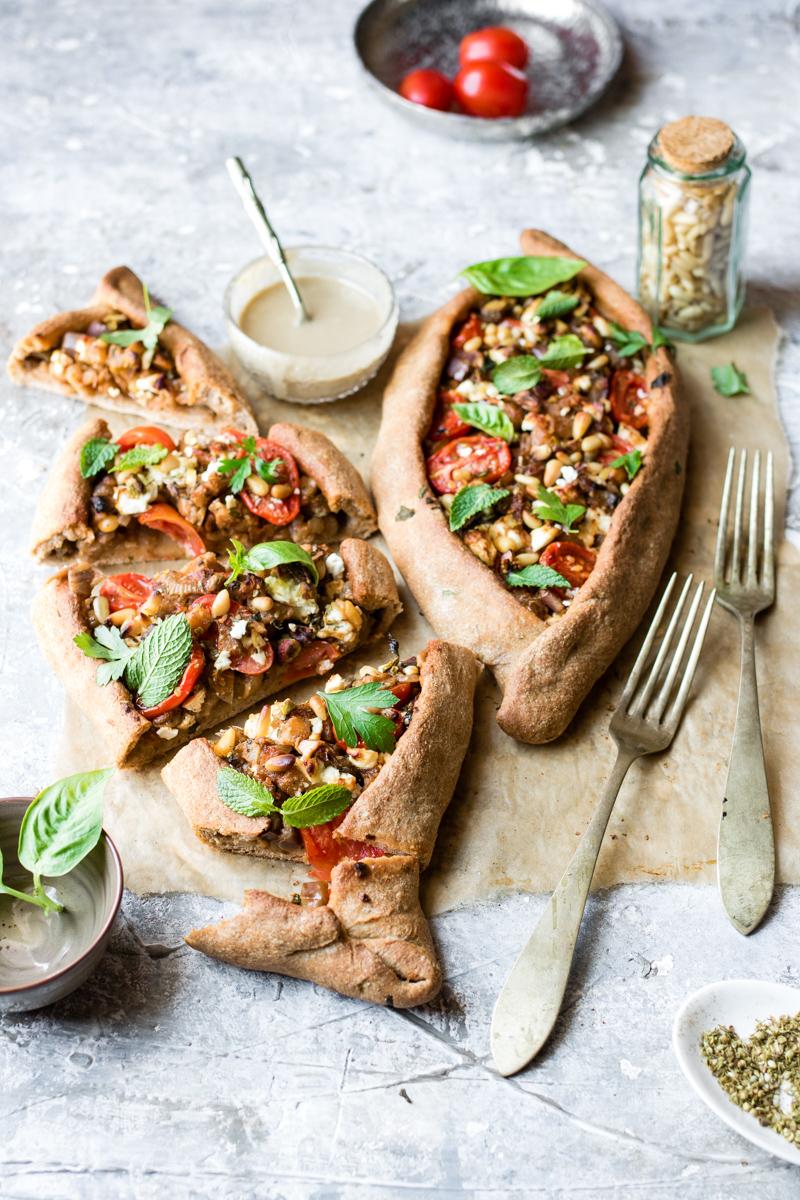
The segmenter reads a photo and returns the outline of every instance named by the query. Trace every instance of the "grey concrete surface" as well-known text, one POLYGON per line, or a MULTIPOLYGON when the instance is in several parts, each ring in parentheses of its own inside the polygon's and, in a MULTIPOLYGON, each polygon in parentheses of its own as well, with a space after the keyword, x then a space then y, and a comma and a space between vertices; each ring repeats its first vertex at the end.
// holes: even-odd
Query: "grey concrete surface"
MULTIPOLYGON (((672 1015, 687 992, 715 978, 742 976, 798 980, 798 892, 783 891, 765 927, 745 942, 724 922, 714 889, 656 885, 615 889, 592 900, 566 1008, 554 1040, 537 1065, 512 1082, 498 1079, 488 1059, 488 1022, 496 990, 544 901, 519 895, 448 914, 435 922, 448 982, 439 1002, 410 1014, 373 1010, 301 984, 224 969, 181 946, 181 932, 218 911, 217 903, 192 897, 127 898, 109 955, 93 979, 74 997, 43 1013, 0 1019, 0 1196, 5 1200, 216 1196, 333 1200, 389 1197, 656 1197, 660 1200, 788 1200, 800 1193, 797 1170, 757 1153, 703 1109, 683 1081, 668 1045, 672 1015)), ((284 239, 348 245, 377 259, 395 278, 406 318, 440 303, 463 263, 507 250, 521 225, 537 223, 632 284, 637 177, 651 133, 663 120, 697 110, 727 118, 749 147, 754 176, 749 274, 753 299, 771 304, 787 335, 780 367, 782 413, 796 451, 800 445, 796 167, 800 126, 798 5, 782 2, 613 0, 628 49, 614 92, 578 124, 532 144, 491 147, 443 141, 407 126, 365 89, 349 47, 357 0, 219 0, 90 8, 73 0, 6 1, 0 6, 1 194, 4 200, 2 333, 5 345, 49 312, 84 301, 105 268, 125 260, 179 307, 182 318, 215 345, 222 343, 221 292, 230 273, 253 254, 253 241, 222 167, 225 154, 240 153, 255 174, 284 239)), ((54 451, 82 414, 69 400, 14 388, 0 383, 4 476, 0 497, 0 716, 7 793, 34 789, 48 780, 63 698, 32 641, 26 610, 40 576, 24 555, 32 505, 54 451)), ((793 490, 790 521, 800 528, 800 496, 793 490)))

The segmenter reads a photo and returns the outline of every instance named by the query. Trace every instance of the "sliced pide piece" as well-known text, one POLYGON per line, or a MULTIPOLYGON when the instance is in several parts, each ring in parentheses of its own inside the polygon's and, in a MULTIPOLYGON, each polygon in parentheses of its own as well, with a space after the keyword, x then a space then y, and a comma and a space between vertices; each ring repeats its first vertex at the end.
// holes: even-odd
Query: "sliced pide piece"
POLYGON ((399 1008, 425 1003, 435 996, 441 987, 441 972, 428 924, 419 904, 419 864, 414 857, 400 855, 363 861, 344 861, 333 869, 329 900, 320 906, 300 905, 259 890, 245 891, 243 912, 218 924, 191 931, 185 939, 190 946, 224 962, 252 970, 272 972, 317 983, 349 997, 399 1008))
POLYGON ((386 631, 401 608, 393 573, 385 557, 365 541, 345 539, 338 547, 277 541, 231 550, 226 561, 208 552, 187 562, 181 569, 147 576, 131 572, 106 577, 86 563, 77 562, 51 579, 34 600, 33 623, 44 652, 75 702, 95 722, 118 766, 138 767, 160 757, 297 680, 330 671, 335 662, 386 631))
POLYGON ((474 284, 431 316, 399 360, 386 394, 372 477, 382 532, 417 601, 438 634, 470 647, 493 671, 504 694, 497 721, 512 736, 530 743, 547 742, 564 731, 584 697, 637 627, 657 586, 679 518, 688 441, 689 415, 666 347, 641 307, 603 272, 577 258, 569 248, 538 230, 522 233, 523 257, 478 264, 465 272, 474 284))
POLYGON ((32 531, 33 553, 42 562, 66 562, 77 558, 98 563, 144 562, 225 549, 233 537, 247 547, 271 539, 289 539, 296 542, 333 543, 345 537, 367 537, 377 529, 372 501, 358 472, 325 435, 287 423, 272 425, 265 438, 239 430, 191 429, 176 437, 155 425, 138 426, 114 437, 104 419, 92 419, 78 429, 57 458, 38 503, 32 531))
POLYGON ((229 370, 201 340, 171 318, 171 311, 151 300, 143 283, 127 266, 113 268, 101 280, 88 308, 60 313, 39 324, 14 346, 7 368, 14 382, 72 396, 90 404, 116 412, 150 414, 179 427, 232 425, 249 433, 257 432, 249 403, 238 391, 229 370))

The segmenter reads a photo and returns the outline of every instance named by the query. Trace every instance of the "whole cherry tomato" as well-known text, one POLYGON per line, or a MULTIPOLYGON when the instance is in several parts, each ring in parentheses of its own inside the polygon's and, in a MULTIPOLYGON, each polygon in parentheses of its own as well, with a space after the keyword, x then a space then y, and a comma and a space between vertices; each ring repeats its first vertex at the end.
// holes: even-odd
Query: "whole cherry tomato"
POLYGON ((647 384, 643 378, 634 372, 625 369, 615 371, 611 383, 610 394, 611 410, 615 420, 637 430, 646 429, 648 424, 647 404, 648 394, 647 384))
POLYGON ((100 586, 99 593, 109 601, 110 612, 114 612, 127 608, 137 608, 153 593, 155 585, 152 579, 143 575, 135 573, 123 573, 107 577, 100 586))
POLYGON ((511 118, 520 116, 526 108, 528 84, 523 72, 505 63, 488 61, 472 62, 461 68, 454 81, 456 96, 463 109, 472 116, 484 118, 511 118))
POLYGON ((125 451, 139 445, 161 445, 169 452, 175 451, 176 447, 175 443, 168 433, 159 427, 153 426, 138 426, 127 431, 114 440, 121 450, 125 451))
POLYGON ((547 546, 540 556, 539 562, 558 572, 574 587, 579 588, 588 580, 596 560, 596 554, 590 549, 579 543, 571 541, 554 541, 547 546))
POLYGON ((469 481, 496 482, 511 465, 511 455, 508 445, 503 439, 480 435, 456 439, 444 445, 427 459, 427 473, 432 486, 440 493, 455 493, 469 481), (454 480, 453 475, 455 470, 464 471, 464 477, 454 480))
POLYGON ((204 553, 206 548, 201 536, 195 528, 169 504, 159 502, 152 505, 143 513, 138 515, 138 519, 141 524, 165 534, 182 547, 187 554, 194 556, 204 553))
POLYGON ((140 708, 141 714, 150 720, 181 705, 190 695, 203 670, 205 663, 205 657, 201 648, 195 645, 181 679, 173 693, 159 704, 148 708, 140 708))
POLYGON ((384 851, 368 843, 334 836, 334 830, 343 822, 346 812, 324 824, 300 830, 307 858, 311 868, 311 876, 321 880, 330 880, 332 870, 342 859, 358 860, 384 856, 384 851))
POLYGON ((524 40, 511 30, 505 27, 485 27, 465 36, 460 43, 459 58, 461 66, 480 61, 491 61, 503 63, 522 69, 526 67, 529 57, 528 48, 524 40))
POLYGON ((453 99, 453 86, 450 80, 439 71, 432 69, 417 69, 407 74, 400 83, 399 92, 407 101, 436 110, 446 111, 450 109, 453 99))

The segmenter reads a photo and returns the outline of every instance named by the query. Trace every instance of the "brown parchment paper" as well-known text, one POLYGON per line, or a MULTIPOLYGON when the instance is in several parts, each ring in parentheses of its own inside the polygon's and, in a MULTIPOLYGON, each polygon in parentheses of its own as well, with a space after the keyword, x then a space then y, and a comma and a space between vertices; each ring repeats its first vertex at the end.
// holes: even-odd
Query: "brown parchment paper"
MULTIPOLYGON (((432 913, 507 890, 545 891, 554 887, 587 821, 614 758, 607 725, 641 636, 641 630, 603 681, 591 693, 570 730, 557 742, 535 748, 515 744, 499 730, 494 719, 500 695, 487 673, 479 685, 473 741, 456 793, 443 823, 434 860, 425 877, 426 908, 432 913)), ((714 873, 716 837, 738 688, 738 630, 733 617, 716 607, 690 705, 670 752, 634 764, 622 789, 599 860, 594 886, 658 879, 712 881, 714 873)), ((699 347, 680 346, 677 359, 694 418, 683 521, 669 567, 709 580, 722 482, 729 445, 759 447, 775 452, 778 507, 777 529, 782 529, 789 454, 775 407, 773 367, 779 331, 767 309, 747 311, 734 333, 699 347), (710 367, 733 361, 747 374, 753 395, 728 399, 717 396, 710 383, 710 367)), ((198 843, 155 770, 119 773, 110 787, 106 826, 122 852, 128 886, 135 892, 191 891, 238 901, 244 887, 258 886, 286 894, 299 867, 251 860, 217 851, 198 843)), ((797 729, 800 632, 793 601, 800 587, 800 552, 783 539, 779 546, 778 591, 776 607, 758 621, 758 657, 763 729, 777 841, 779 879, 800 883, 800 783, 797 729)), ((379 421, 384 372, 364 394, 333 405, 303 407, 254 399, 262 428, 272 420, 296 420, 327 432, 365 474, 379 421)), ((58 764, 63 774, 104 764, 103 749, 87 720, 68 703, 58 764)), ((419 650, 432 633, 405 588, 405 611, 394 628, 406 654, 419 650)), ((302 695, 313 689, 311 681, 296 685, 290 694, 302 695)), ((354 661, 377 661, 383 647, 354 661)))

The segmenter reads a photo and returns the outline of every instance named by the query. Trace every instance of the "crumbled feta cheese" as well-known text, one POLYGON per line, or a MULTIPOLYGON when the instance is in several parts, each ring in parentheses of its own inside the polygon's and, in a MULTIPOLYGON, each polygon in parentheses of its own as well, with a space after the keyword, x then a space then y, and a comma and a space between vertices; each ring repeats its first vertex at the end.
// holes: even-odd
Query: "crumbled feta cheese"
POLYGON ((318 717, 313 717, 310 722, 310 728, 312 736, 319 737, 322 733, 323 727, 323 723, 322 719, 318 717))
POLYGON ((220 671, 231 668, 231 660, 229 652, 227 650, 223 650, 216 658, 214 665, 216 670, 220 671))
POLYGON ((325 566, 329 575, 334 578, 340 578, 344 573, 344 564, 343 560, 339 554, 335 552, 331 552, 325 559, 325 566))
POLYGON ((157 736, 165 740, 171 740, 178 736, 178 730, 167 726, 157 727, 156 732, 157 736))
POLYGON ((230 636, 234 639, 238 640, 243 638, 247 629, 249 619, 246 617, 237 620, 232 623, 229 630, 230 636))
POLYGON ((324 767, 320 773, 320 777, 323 783, 328 784, 336 783, 342 778, 342 774, 335 766, 329 765, 324 767))
POLYGON ((559 483, 568 484, 573 482, 578 478, 578 473, 575 467, 566 465, 561 468, 561 470, 559 483))

